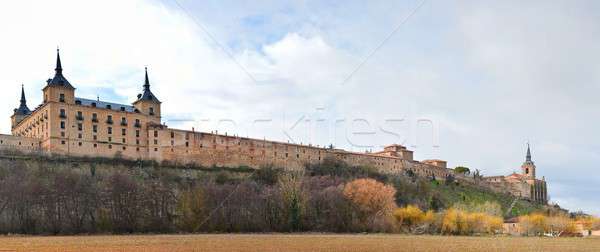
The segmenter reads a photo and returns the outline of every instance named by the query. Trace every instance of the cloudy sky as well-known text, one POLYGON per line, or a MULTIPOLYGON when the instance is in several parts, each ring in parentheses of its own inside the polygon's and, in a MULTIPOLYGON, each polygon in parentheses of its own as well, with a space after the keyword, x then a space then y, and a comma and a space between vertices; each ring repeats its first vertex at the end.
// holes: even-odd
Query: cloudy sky
POLYGON ((378 150, 385 144, 400 143, 414 150, 416 159, 437 158, 448 160, 450 166, 462 165, 482 170, 485 175, 500 175, 517 171, 524 159, 526 142, 530 141, 538 176, 546 176, 551 199, 566 208, 600 214, 600 175, 596 170, 600 160, 600 101, 600 3, 593 1, 422 1, 244 1, 139 0, 135 1, 16 1, 4 3, 0 11, 0 82, 2 86, 0 114, 7 118, 0 123, 1 133, 10 133, 10 114, 17 105, 20 85, 24 83, 30 108, 39 105, 45 80, 53 76, 56 46, 60 46, 65 75, 77 89, 77 96, 126 103, 133 102, 143 83, 143 67, 148 66, 153 91, 163 102, 164 121, 171 127, 211 131, 322 146, 330 144, 353 151, 378 150))

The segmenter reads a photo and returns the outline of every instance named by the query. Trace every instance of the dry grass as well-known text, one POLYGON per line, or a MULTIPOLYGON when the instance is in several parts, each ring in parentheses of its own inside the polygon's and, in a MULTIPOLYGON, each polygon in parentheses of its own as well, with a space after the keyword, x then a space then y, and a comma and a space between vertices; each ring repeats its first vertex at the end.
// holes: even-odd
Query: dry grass
POLYGON ((8 236, 0 237, 0 251, 32 251, 51 252, 74 251, 115 251, 123 252, 127 251, 146 252, 171 251, 178 252, 188 251, 225 252, 233 251, 246 252, 284 252, 313 251, 321 252, 386 251, 557 251, 600 251, 600 238, 528 238, 494 237, 465 237, 431 236, 383 235, 358 235, 302 234, 293 235, 279 234, 258 234, 236 235, 219 234, 221 235, 137 235, 115 236, 72 236, 42 237, 36 236, 14 237, 8 236))

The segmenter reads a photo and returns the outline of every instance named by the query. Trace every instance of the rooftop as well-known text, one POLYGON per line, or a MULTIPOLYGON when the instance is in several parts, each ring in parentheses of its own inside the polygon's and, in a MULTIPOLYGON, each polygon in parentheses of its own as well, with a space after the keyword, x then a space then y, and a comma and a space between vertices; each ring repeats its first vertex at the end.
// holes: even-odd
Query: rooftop
POLYGON ((76 96, 75 100, 76 104, 89 107, 94 107, 106 109, 110 109, 115 111, 128 112, 136 113, 138 112, 134 106, 116 103, 102 101, 82 98, 77 98, 76 96))

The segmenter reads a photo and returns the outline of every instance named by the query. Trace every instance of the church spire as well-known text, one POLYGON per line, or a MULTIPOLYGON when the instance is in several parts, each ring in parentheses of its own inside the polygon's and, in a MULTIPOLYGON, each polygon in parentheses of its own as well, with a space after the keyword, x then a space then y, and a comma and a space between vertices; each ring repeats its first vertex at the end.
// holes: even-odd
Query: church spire
POLYGON ((528 142, 527 144, 527 151, 526 158, 526 162, 530 162, 532 161, 531 159, 531 155, 530 146, 528 142))

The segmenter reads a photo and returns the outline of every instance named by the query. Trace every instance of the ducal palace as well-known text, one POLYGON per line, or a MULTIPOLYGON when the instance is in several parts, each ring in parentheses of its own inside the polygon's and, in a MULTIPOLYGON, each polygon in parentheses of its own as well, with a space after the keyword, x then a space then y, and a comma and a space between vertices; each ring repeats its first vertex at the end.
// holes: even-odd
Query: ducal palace
MULTIPOLYGON (((245 166, 257 169, 266 165, 271 165, 288 169, 303 169, 306 164, 317 163, 326 158, 335 158, 353 165, 368 165, 387 173, 395 173, 411 171, 415 174, 443 180, 449 176, 468 181, 474 178, 454 173, 443 160, 428 160, 418 161, 413 159, 413 152, 402 145, 394 144, 387 146, 381 151, 364 153, 352 152, 339 149, 247 138, 243 137, 170 128, 161 122, 161 101, 151 90, 151 83, 146 70, 142 91, 131 105, 121 104, 77 97, 75 87, 65 76, 58 51, 53 77, 47 80, 43 91, 43 102, 32 110, 28 108, 23 88, 21 94, 20 104, 11 117, 12 127, 12 135, 0 135, 0 149, 14 149, 24 152, 48 155, 119 158, 138 160, 151 160, 178 164, 202 166, 234 167, 245 166)), ((529 146, 525 161, 519 174, 515 173, 507 176, 486 177, 479 181, 494 190, 510 193, 515 196, 543 203, 547 201, 546 181, 536 178, 536 167, 531 159, 529 146)))

